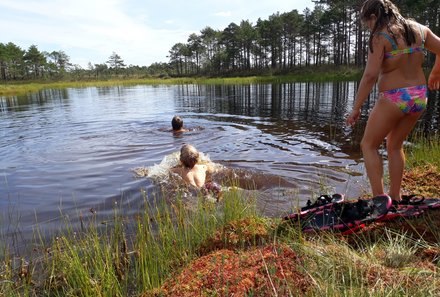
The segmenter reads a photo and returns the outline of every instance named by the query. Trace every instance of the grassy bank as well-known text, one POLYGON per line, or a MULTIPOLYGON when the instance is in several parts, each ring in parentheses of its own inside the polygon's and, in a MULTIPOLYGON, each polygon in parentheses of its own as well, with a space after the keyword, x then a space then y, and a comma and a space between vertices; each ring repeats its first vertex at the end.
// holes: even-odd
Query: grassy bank
POLYGON ((194 84, 245 84, 270 83, 309 82, 339 81, 356 80, 360 78, 360 70, 354 69, 341 69, 337 71, 327 69, 321 69, 314 72, 309 69, 286 75, 271 75, 257 76, 235 77, 195 77, 173 78, 154 78, 132 79, 116 79, 100 80, 78 81, 38 82, 4 83, 0 85, 0 96, 20 95, 32 92, 36 92, 45 89, 81 88, 90 87, 120 86, 141 85, 165 85, 194 84))
POLYGON ((410 167, 423 166, 421 165, 431 164, 436 166, 440 168, 440 135, 436 133, 426 137, 420 134, 414 134, 411 140, 414 144, 414 145, 408 148, 408 162, 410 167))
MULTIPOLYGON (((65 231, 50 242, 36 241, 32 255, 17 257, 4 248, 0 265, 0 296, 233 296, 440 296, 440 276, 438 272, 440 265, 440 227, 439 210, 415 219, 369 225, 364 231, 348 236, 332 233, 303 234, 296 225, 287 224, 280 219, 263 217, 258 213, 254 197, 247 197, 237 190, 225 193, 223 200, 216 205, 200 200, 190 208, 178 197, 172 197, 170 202, 149 203, 136 218, 123 218, 116 209, 110 223, 103 228, 92 213, 82 218, 82 228, 75 229, 66 222, 65 231)), ((432 183, 440 182, 440 173, 435 164, 417 161, 424 153, 439 154, 439 147, 422 141, 407 150, 411 166, 406 174, 418 173, 418 185, 432 176, 432 183)), ((429 190, 431 196, 440 197, 440 184, 429 190)), ((409 187, 405 180, 404 187, 409 187)))

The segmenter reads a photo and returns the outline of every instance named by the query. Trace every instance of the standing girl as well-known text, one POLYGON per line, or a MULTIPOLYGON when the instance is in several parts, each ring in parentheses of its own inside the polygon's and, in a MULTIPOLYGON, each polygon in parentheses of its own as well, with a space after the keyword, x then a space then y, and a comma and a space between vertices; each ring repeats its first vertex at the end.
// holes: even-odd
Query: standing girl
MULTIPOLYGON (((370 29, 369 48, 367 64, 357 92, 353 109, 346 121, 348 125, 354 125, 360 116, 362 106, 376 82, 378 83, 379 97, 368 119, 361 145, 367 173, 374 197, 384 193, 382 159, 378 151, 385 137, 387 150, 390 182, 389 195, 394 201, 398 202, 402 199, 400 191, 405 161, 403 143, 426 108, 427 100, 427 86, 422 66, 424 58, 424 50, 427 49, 440 56, 440 38, 433 33, 430 29, 412 20, 403 18, 395 5, 390 0, 366 0, 361 8, 360 15, 362 23, 370 29)), ((429 87, 436 90, 439 86, 440 76, 440 58, 436 58, 436 63, 429 79, 429 87)))

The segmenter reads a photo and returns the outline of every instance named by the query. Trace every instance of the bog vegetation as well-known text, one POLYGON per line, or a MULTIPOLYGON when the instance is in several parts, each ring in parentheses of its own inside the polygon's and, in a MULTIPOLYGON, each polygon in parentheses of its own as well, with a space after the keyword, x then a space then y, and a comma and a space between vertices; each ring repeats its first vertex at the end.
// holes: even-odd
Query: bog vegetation
MULTIPOLYGON (((420 217, 385 223, 374 223, 351 235, 328 232, 304 234, 297 225, 288 224, 280 218, 267 218, 259 214, 254 197, 241 194, 238 190, 231 190, 219 204, 206 203, 201 197, 196 207, 188 208, 179 195, 164 201, 154 201, 153 197, 145 197, 145 208, 134 218, 122 217, 116 207, 113 216, 103 225, 92 212, 81 217, 82 226, 72 227, 67 219, 58 236, 48 240, 42 240, 37 230, 32 250, 29 254, 17 255, 4 244, 0 254, 0 296, 242 296, 439 296, 440 280, 438 273, 440 262, 440 229, 439 210, 432 211, 420 217)), ((438 158, 431 162, 429 155, 438 156, 438 140, 431 142, 420 141, 408 151, 411 166, 405 174, 404 188, 412 192, 435 197, 440 197, 440 175, 438 158)))

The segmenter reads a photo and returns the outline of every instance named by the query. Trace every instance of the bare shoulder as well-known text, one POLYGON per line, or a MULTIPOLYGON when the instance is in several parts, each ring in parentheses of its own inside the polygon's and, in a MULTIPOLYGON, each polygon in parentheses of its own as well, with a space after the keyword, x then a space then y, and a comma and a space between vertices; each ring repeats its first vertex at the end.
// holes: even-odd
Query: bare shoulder
POLYGON ((197 164, 193 167, 197 168, 197 170, 201 170, 206 171, 208 170, 208 165, 204 164, 197 164))
POLYGON ((381 65, 382 64, 378 62, 383 60, 384 51, 385 53, 387 47, 391 47, 389 41, 385 39, 385 37, 381 34, 375 33, 372 39, 372 48, 368 52, 369 57, 368 61, 374 61, 375 64, 381 65))
POLYGON ((414 31, 419 33, 422 32, 426 39, 426 36, 430 33, 432 33, 430 29, 426 26, 422 24, 419 23, 413 19, 408 19, 407 21, 408 23, 414 31))
POLYGON ((211 173, 215 172, 216 170, 216 168, 215 163, 214 163, 210 161, 206 162, 205 162, 199 165, 203 166, 202 165, 204 166, 203 169, 208 172, 211 173))
POLYGON ((377 46, 378 45, 383 45, 388 41, 384 35, 384 34, 388 34, 388 33, 381 31, 380 32, 376 32, 372 37, 372 41, 373 47, 377 46))
MULTIPOLYGON (((372 53, 374 53, 376 55, 384 51, 387 46, 391 46, 389 42, 383 34, 378 34, 381 33, 385 33, 383 32, 376 32, 372 37, 372 44, 371 42, 372 49, 372 53)), ((368 52, 371 53, 371 51, 368 52)))
POLYGON ((423 28, 427 28, 427 27, 413 19, 407 19, 407 23, 411 26, 416 29, 423 28))
POLYGON ((211 163, 207 164, 207 170, 209 173, 213 173, 217 171, 217 168, 214 163, 211 163))
POLYGON ((438 36, 427 27, 423 27, 425 28, 425 48, 437 55, 440 55, 440 40, 439 36, 438 36))

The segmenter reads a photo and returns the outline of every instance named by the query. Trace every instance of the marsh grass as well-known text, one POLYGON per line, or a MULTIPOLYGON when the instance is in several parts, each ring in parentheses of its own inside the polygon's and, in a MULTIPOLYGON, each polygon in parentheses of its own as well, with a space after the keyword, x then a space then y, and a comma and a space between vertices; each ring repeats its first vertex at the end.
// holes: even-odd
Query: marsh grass
MULTIPOLYGON (((239 237, 249 231, 243 224, 239 232, 237 222, 255 222, 255 226, 265 226, 267 239, 262 241, 236 238, 236 249, 244 251, 251 246, 280 243, 287 244, 301 260, 296 268, 309 280, 308 296, 409 296, 416 295, 433 296, 439 293, 438 256, 423 267, 418 256, 420 249, 438 249, 438 243, 423 242, 423 234, 410 234, 397 228, 380 227, 381 233, 362 233, 353 235, 348 239, 337 234, 322 232, 314 234, 302 234, 298 225, 287 225, 280 233, 280 219, 273 219, 267 224, 268 219, 259 216, 253 198, 245 198, 237 191, 230 191, 219 204, 206 203, 200 196, 195 208, 189 207, 178 197, 171 202, 159 201, 146 202, 146 207, 131 223, 122 217, 116 208, 111 223, 101 228, 93 215, 88 220, 84 219, 83 230, 76 230, 65 220, 65 231, 45 245, 44 253, 36 260, 20 258, 14 266, 6 251, 2 263, 0 277, 0 296, 139 296, 165 296, 166 292, 160 289, 166 282, 176 278, 185 266, 206 253, 200 247, 209 243, 215 234, 229 246, 232 232, 239 237)), ((277 278, 277 267, 269 265, 261 268, 272 282, 270 289, 274 296, 286 288, 285 280, 277 278)), ((218 278, 218 291, 213 290, 212 294, 229 291, 218 278)), ((228 267, 218 262, 219 271, 227 271, 228 267)), ((437 228, 435 224, 425 224, 426 229, 437 228)), ((256 293, 250 288, 247 297, 256 293)))
POLYGON ((136 295, 141 291, 157 289, 170 274, 176 273, 182 266, 198 256, 197 251, 201 244, 219 228, 230 221, 256 215, 256 209, 251 197, 244 199, 235 190, 225 193, 223 201, 218 205, 204 201, 201 196, 195 208, 189 207, 178 196, 173 202, 159 201, 145 202, 146 207, 132 223, 122 218, 116 208, 110 223, 102 227, 93 216, 87 220, 82 218, 82 227, 75 230, 66 219, 62 233, 49 243, 39 242, 38 246, 44 246, 44 252, 37 262, 23 260, 26 265, 14 264, 6 249, 0 267, 0 295, 13 296, 41 294, 55 296, 123 296, 136 295))
POLYGON ((437 260, 432 263, 422 262, 419 252, 436 245, 426 243, 421 240, 416 240, 407 234, 394 229, 392 230, 383 227, 384 233, 377 237, 363 236, 363 234, 356 235, 347 242, 347 238, 342 238, 330 233, 322 233, 306 236, 306 240, 302 242, 291 242, 301 254, 304 261, 303 270, 310 275, 313 284, 307 294, 311 296, 433 296, 440 293, 438 286, 440 281, 436 266, 438 267, 437 260))
POLYGON ((383 239, 383 244, 381 244, 381 250, 384 253, 384 257, 383 261, 385 266, 393 268, 401 268, 410 263, 415 254, 417 250, 417 242, 415 242, 405 233, 401 234, 399 233, 395 234, 389 230, 386 230, 385 235, 383 239))
POLYGON ((20 95, 33 92, 37 92, 44 89, 56 89, 75 88, 96 87, 119 86, 150 85, 171 85, 194 84, 210 84, 217 85, 240 84, 271 83, 315 82, 338 81, 356 80, 360 78, 360 71, 356 69, 342 68, 337 71, 333 69, 325 70, 313 71, 305 69, 291 74, 282 74, 274 75, 270 74, 261 76, 225 77, 193 77, 171 78, 153 78, 131 79, 86 80, 82 81, 63 81, 49 82, 43 81, 39 82, 7 83, 0 84, 0 96, 5 96, 20 95))
MULTIPOLYGON (((440 222, 437 211, 416 219, 409 219, 388 224, 373 225, 365 231, 346 236, 336 233, 322 232, 303 234, 298 224, 289 224, 277 218, 266 218, 259 215, 256 205, 256 197, 248 197, 234 188, 218 203, 207 203, 201 196, 190 208, 183 196, 168 197, 158 200, 145 198, 145 206, 135 218, 124 218, 116 206, 113 215, 104 226, 99 223, 94 215, 82 219, 81 227, 75 229, 66 218, 61 234, 47 243, 38 232, 35 236, 40 253, 16 258, 3 244, 0 262, 0 296, 166 296, 163 286, 177 279, 186 267, 201 257, 222 250, 233 249, 239 259, 246 259, 242 255, 253 247, 281 244, 287 245, 297 256, 295 269, 300 272, 308 286, 305 295, 310 296, 440 296, 440 277, 438 273, 440 266, 440 222), (250 229, 242 222, 249 222, 250 229)), ((296 292, 294 287, 286 282, 287 270, 280 274, 276 265, 270 264, 259 268, 270 281, 267 285, 269 296, 284 296, 288 292, 296 292)), ((209 296, 219 296, 234 291, 234 283, 225 283, 224 279, 216 278, 209 296)), ((224 257, 216 264, 220 275, 225 275, 230 268, 224 257)), ((433 142, 422 142, 413 148, 426 152, 437 147, 433 142)), ((244 296, 257 296, 256 288, 251 287, 244 296)), ((189 282, 178 284, 183 287, 195 285, 192 279, 181 278, 189 282)), ((411 164, 419 164, 411 158, 419 158, 417 154, 409 154, 411 164)), ((205 279, 203 273, 196 270, 193 275, 200 275, 199 281, 205 279)))
POLYGON ((412 137, 412 141, 414 144, 406 148, 407 153, 408 157, 408 163, 410 167, 419 166, 430 164, 434 165, 440 168, 440 135, 437 133, 433 134, 428 137, 425 136, 420 133, 415 133, 412 137))

